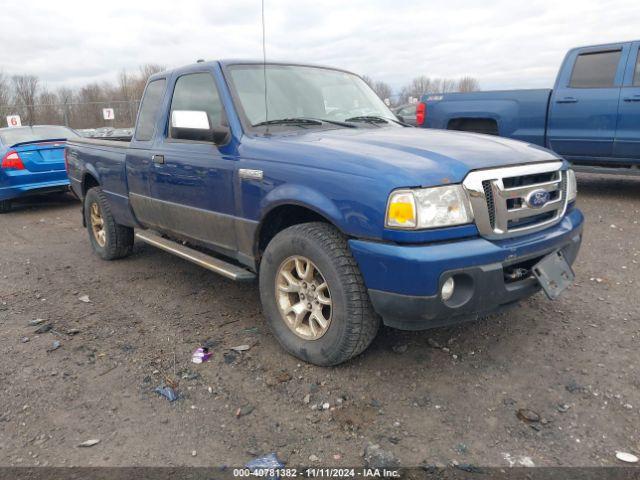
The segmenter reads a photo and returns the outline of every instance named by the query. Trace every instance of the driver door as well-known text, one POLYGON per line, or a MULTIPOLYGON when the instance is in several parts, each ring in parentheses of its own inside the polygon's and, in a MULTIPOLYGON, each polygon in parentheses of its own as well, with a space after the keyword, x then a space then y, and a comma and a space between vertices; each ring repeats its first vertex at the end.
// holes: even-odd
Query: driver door
MULTIPOLYGON (((235 210, 233 181, 237 158, 231 144, 217 145, 210 141, 176 139, 171 137, 171 129, 166 125, 164 134, 154 148, 153 155, 154 160, 150 175, 150 196, 156 206, 155 224, 159 229, 212 246, 232 251, 237 248, 234 220, 235 210)), ((175 79, 169 112, 167 118, 172 118, 173 111, 206 111, 211 126, 220 126, 226 117, 214 76, 209 70, 181 75, 175 79)))

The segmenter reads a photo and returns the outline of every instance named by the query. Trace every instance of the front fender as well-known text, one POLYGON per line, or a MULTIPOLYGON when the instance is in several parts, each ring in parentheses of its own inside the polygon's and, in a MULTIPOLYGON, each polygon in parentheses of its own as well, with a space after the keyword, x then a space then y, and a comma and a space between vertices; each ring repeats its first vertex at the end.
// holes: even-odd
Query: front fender
POLYGON ((262 200, 260 205, 261 221, 273 210, 278 207, 284 205, 298 205, 309 209, 324 217, 344 232, 346 226, 346 222, 343 214, 334 202, 325 195, 310 187, 298 184, 283 184, 270 191, 262 200))

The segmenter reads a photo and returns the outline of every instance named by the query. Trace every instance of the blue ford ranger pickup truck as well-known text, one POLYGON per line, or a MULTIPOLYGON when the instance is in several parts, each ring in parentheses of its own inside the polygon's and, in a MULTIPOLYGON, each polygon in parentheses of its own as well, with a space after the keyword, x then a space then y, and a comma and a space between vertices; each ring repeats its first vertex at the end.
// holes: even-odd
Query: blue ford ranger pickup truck
POLYGON ((570 50, 563 61, 553 89, 473 92, 438 95, 424 95, 418 105, 418 122, 421 127, 459 130, 498 135, 525 141, 552 149, 573 164, 576 170, 595 172, 639 175, 640 168, 640 41, 577 48, 570 50))
POLYGON ((575 206, 576 188, 574 173, 558 155, 532 144, 477 134, 418 129, 402 124, 359 76, 341 70, 306 65, 233 61, 204 62, 152 76, 147 83, 132 142, 71 139, 66 150, 67 170, 73 189, 83 201, 83 217, 94 253, 107 261, 128 255, 136 238, 237 281, 258 278, 264 314, 276 338, 292 355, 319 365, 335 365, 367 349, 382 322, 400 329, 424 329, 489 314, 543 289, 553 299, 574 279, 571 267, 581 243, 583 216, 575 206))

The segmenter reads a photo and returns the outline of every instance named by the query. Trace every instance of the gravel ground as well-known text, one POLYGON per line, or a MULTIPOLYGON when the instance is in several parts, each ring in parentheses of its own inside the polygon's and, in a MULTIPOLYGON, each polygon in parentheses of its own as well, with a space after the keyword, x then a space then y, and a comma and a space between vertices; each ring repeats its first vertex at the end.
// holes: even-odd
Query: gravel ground
POLYGON ((406 466, 459 463, 488 466, 590 466, 618 464, 616 450, 640 454, 640 326, 639 273, 640 251, 640 179, 579 175, 579 204, 587 218, 583 247, 575 267, 578 282, 553 304, 540 293, 506 315, 461 326, 414 333, 383 329, 365 355, 334 369, 303 364, 283 352, 263 323, 256 284, 239 285, 141 243, 125 261, 103 262, 91 253, 87 236, 80 223, 79 204, 69 196, 30 199, 0 219, 0 406, 0 464, 16 466, 242 465, 254 456, 274 452, 291 465, 362 465, 366 445, 374 444, 406 466), (172 403, 152 392, 165 379, 177 381, 181 398, 172 403), (191 352, 207 340, 212 347, 213 358, 200 366, 190 363, 191 352), (91 438, 101 441, 88 449, 77 446, 91 438), (251 349, 236 354, 229 348, 248 344, 251 349), (53 327, 47 333, 35 333, 43 324, 53 327))

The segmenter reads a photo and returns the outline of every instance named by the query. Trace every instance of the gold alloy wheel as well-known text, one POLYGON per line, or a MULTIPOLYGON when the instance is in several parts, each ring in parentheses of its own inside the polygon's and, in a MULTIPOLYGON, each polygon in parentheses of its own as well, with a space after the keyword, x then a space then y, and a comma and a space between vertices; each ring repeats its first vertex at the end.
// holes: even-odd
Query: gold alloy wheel
POLYGON ((91 203, 90 212, 90 218, 93 235, 96 241, 100 247, 105 247, 106 243, 106 232, 104 226, 104 220, 101 214, 100 208, 97 202, 91 203))
POLYGON ((298 336, 306 340, 316 340, 322 337, 328 330, 332 316, 332 301, 328 285, 320 271, 309 259, 302 256, 293 256, 288 258, 280 265, 276 277, 276 299, 282 318, 290 329, 298 336))

